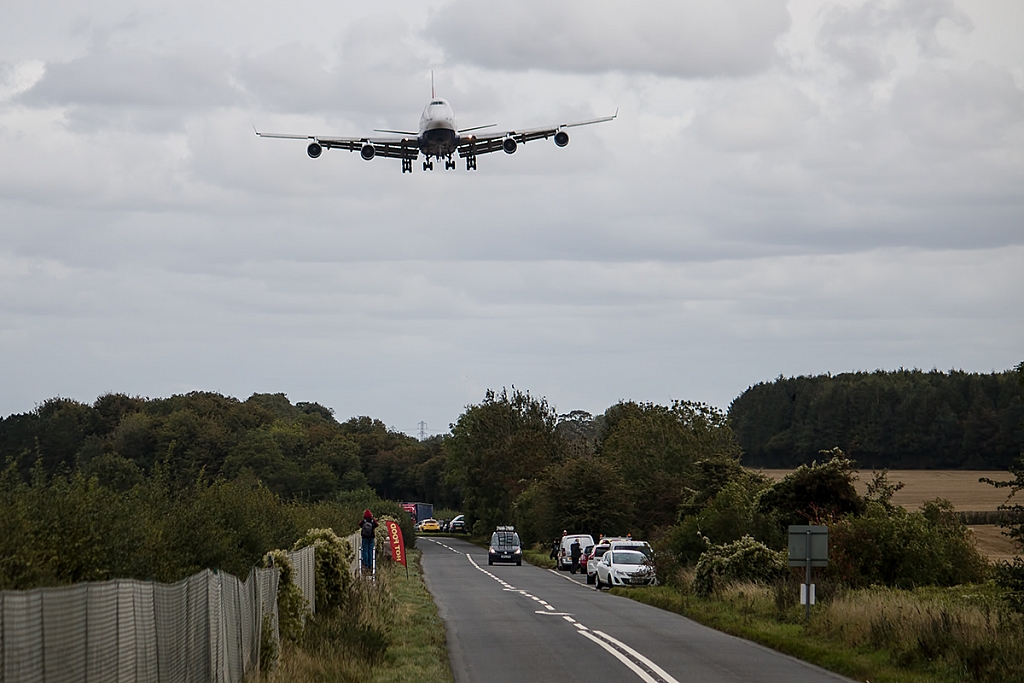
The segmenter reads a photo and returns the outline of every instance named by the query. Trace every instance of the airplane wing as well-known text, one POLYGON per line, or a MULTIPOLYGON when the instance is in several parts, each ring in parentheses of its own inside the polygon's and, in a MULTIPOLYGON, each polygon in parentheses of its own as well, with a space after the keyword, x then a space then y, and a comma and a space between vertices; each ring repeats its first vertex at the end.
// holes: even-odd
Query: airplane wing
POLYGON ((262 133, 254 128, 257 136, 263 137, 307 140, 328 149, 335 148, 351 151, 360 151, 368 144, 373 146, 374 155, 389 158, 414 159, 420 154, 417 137, 366 137, 358 138, 336 137, 324 137, 312 135, 304 135, 273 133, 262 133))
MULTIPOLYGON (((495 152, 501 150, 509 151, 506 141, 512 140, 517 144, 524 144, 530 141, 555 137, 566 128, 588 125, 610 121, 617 117, 618 109, 613 115, 584 121, 560 124, 552 126, 528 129, 489 133, 460 137, 458 145, 459 157, 464 157, 495 152)), ((559 138, 556 138, 556 144, 563 146, 568 143, 568 137, 565 133, 564 143, 559 143, 559 138)), ((511 145, 513 152, 515 147, 511 145)))

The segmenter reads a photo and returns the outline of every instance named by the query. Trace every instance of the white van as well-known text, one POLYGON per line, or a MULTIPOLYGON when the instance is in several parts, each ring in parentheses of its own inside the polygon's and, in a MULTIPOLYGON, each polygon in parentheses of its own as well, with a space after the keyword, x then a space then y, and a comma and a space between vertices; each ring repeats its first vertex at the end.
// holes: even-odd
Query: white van
POLYGON ((571 550, 571 546, 573 542, 578 540, 580 546, 581 552, 589 546, 594 546, 594 539, 588 534, 571 534, 562 537, 557 562, 557 568, 560 570, 570 570, 572 565, 571 550))

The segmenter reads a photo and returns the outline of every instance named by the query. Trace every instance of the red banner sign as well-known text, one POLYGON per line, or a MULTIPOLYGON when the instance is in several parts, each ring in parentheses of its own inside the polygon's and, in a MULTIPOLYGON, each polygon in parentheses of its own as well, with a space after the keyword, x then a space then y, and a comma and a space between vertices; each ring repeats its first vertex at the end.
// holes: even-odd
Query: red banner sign
POLYGON ((392 555, 394 561, 407 566, 403 535, 398 523, 386 519, 384 522, 387 535, 391 545, 392 555))

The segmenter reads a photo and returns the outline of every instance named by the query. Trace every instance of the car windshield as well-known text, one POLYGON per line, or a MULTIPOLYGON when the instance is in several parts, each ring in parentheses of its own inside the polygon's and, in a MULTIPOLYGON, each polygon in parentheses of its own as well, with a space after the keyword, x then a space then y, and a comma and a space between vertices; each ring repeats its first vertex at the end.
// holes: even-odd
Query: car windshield
POLYGON ((607 546, 597 546, 594 551, 594 558, 601 558, 607 552, 608 548, 607 546))
POLYGON ((520 540, 518 534, 514 532, 494 532, 492 535, 491 546, 497 548, 515 548, 520 547, 520 540))
POLYGON ((633 565, 640 565, 645 563, 645 555, 636 551, 614 551, 612 558, 612 564, 633 565))

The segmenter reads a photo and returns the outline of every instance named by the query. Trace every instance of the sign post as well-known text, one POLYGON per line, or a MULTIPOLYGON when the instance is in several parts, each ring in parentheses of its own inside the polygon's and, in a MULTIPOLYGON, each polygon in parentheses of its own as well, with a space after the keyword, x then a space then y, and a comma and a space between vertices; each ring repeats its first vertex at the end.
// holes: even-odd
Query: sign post
POLYGON ((407 577, 408 579, 408 570, 407 559, 404 546, 404 540, 401 529, 396 521, 386 520, 384 522, 388 538, 391 545, 392 558, 406 567, 407 577))
POLYGON ((790 525, 789 530, 789 566, 794 567, 805 566, 805 581, 801 586, 801 604, 806 605, 805 618, 809 624, 810 612, 810 606, 815 603, 815 587, 811 580, 812 567, 826 567, 828 562, 828 527, 823 526, 790 525))

